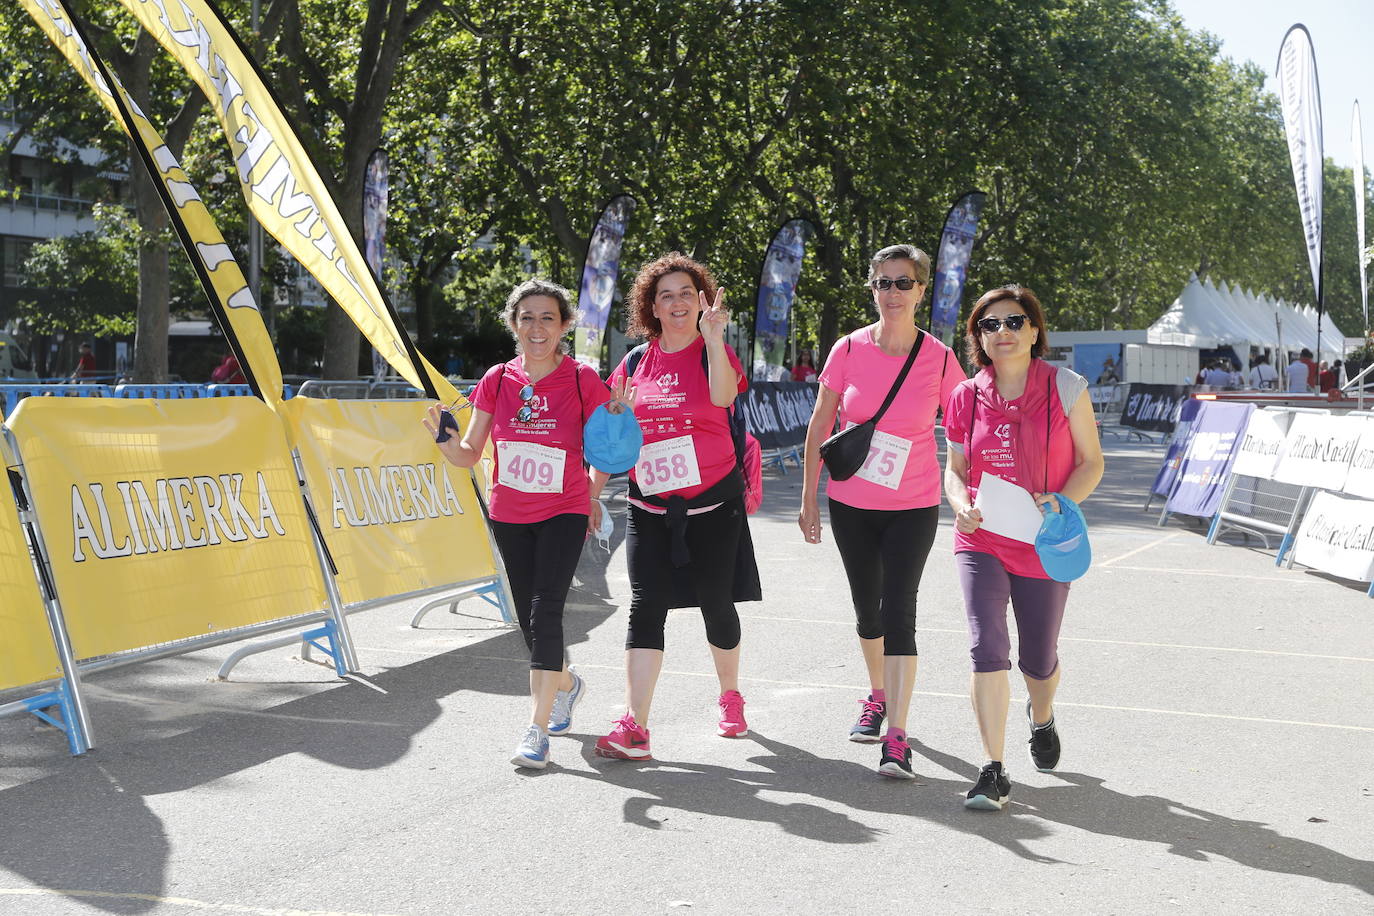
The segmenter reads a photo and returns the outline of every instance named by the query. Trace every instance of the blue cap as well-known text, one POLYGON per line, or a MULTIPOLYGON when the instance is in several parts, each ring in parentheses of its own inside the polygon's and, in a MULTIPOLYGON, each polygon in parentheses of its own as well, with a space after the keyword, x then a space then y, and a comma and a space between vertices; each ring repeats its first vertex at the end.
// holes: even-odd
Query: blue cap
POLYGON ((632 411, 627 409, 617 414, 609 412, 604 404, 597 407, 584 427, 584 453, 589 464, 604 473, 615 474, 627 471, 636 463, 643 440, 641 429, 632 411))
POLYGON ((1055 581, 1070 582, 1082 576, 1092 564, 1092 552, 1085 519, 1077 503, 1061 494, 1055 493, 1060 509, 1057 513, 1046 508, 1034 545, 1046 574, 1055 581))

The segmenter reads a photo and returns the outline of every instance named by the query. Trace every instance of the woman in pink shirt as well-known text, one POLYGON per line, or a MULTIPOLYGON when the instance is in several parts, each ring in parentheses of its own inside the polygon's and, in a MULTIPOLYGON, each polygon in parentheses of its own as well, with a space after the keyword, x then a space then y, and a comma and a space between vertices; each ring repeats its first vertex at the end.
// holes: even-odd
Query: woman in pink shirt
POLYGON ((472 418, 461 440, 440 432, 443 406, 431 405, 425 424, 447 459, 458 467, 471 468, 481 457, 489 437, 493 443, 495 460, 490 503, 491 529, 506 568, 520 626, 530 652, 531 717, 511 762, 520 767, 544 768, 549 754, 548 734, 562 734, 570 728, 573 708, 585 692, 584 681, 565 664, 562 620, 565 601, 586 535, 599 525, 601 480, 591 480, 583 465, 583 427, 595 409, 604 403, 617 414, 634 398, 622 385, 612 394, 593 369, 565 354, 562 341, 576 319, 565 288, 536 278, 516 286, 508 298, 503 318, 516 340, 518 356, 487 371, 472 394, 472 418))
POLYGON ((1036 504, 1058 510, 1056 492, 1078 503, 1089 497, 1101 480, 1104 464, 1086 380, 1067 369, 1057 369, 1042 360, 1049 348, 1043 311, 1032 290, 1013 285, 988 291, 976 303, 966 324, 966 354, 983 370, 959 386, 950 401, 945 421, 948 446, 945 491, 956 516, 955 553, 969 621, 973 670, 971 681, 972 703, 988 761, 964 803, 971 809, 999 810, 1009 798, 1011 786, 1002 762, 1009 697, 1010 642, 1006 611, 1010 600, 1018 625, 1018 663, 1030 696, 1026 706, 1031 731, 1030 756, 1036 769, 1049 772, 1057 766, 1061 748, 1052 707, 1060 676, 1057 642, 1069 585, 1049 578, 1032 544, 983 530, 983 515, 973 504, 981 481, 990 474, 1029 491, 1036 504))
POLYGON ((832 431, 837 413, 843 427, 867 421, 878 412, 913 348, 920 348, 895 400, 877 423, 867 462, 852 478, 827 484, 829 516, 851 589, 859 640, 871 690, 848 737, 855 742, 884 742, 878 772, 896 778, 914 779, 905 731, 917 667, 915 628, 917 589, 939 520, 940 476, 934 432, 936 414, 965 375, 951 349, 915 326, 915 315, 929 282, 930 256, 911 245, 894 245, 877 252, 870 263, 869 284, 879 320, 836 342, 820 375, 817 400, 806 437, 802 505, 798 522, 808 543, 820 543, 822 529, 817 499, 820 466, 819 445, 832 431), (888 723, 886 737, 882 732, 884 717, 888 723))
POLYGON ((664 654, 664 628, 669 608, 699 606, 720 686, 718 735, 734 738, 748 734, 738 685, 740 627, 735 600, 758 600, 757 593, 740 591, 747 577, 757 589, 757 575, 745 520, 744 487, 729 426, 729 409, 747 385, 742 365, 723 337, 730 316, 722 306, 723 294, 706 266, 675 252, 641 267, 626 302, 628 336, 648 338, 612 372, 611 381, 619 390, 632 383, 644 442, 636 465, 631 469, 626 551, 632 595, 626 644, 627 712, 595 746, 598 756, 622 759, 651 760, 648 725, 651 705, 664 654))

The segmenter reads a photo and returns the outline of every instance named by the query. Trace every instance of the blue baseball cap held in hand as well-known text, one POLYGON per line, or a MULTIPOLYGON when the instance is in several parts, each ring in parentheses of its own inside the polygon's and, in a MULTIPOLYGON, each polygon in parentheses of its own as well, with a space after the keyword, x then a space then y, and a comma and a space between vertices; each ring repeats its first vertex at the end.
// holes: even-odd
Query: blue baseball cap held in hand
POLYGON ((626 409, 617 414, 607 410, 604 404, 597 407, 584 427, 584 453, 589 465, 605 473, 615 474, 627 471, 635 464, 643 441, 640 426, 632 411, 626 409))
POLYGON ((1055 493, 1060 509, 1057 513, 1044 506, 1044 517, 1034 543, 1035 548, 1046 574, 1055 581, 1070 582, 1082 576, 1091 567, 1092 553, 1085 519, 1078 504, 1061 494, 1055 493))

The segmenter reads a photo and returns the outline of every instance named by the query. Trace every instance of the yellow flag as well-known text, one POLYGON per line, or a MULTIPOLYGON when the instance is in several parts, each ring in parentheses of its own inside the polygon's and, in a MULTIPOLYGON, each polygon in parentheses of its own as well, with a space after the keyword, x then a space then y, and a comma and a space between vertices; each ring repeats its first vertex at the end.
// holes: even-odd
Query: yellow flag
POLYGON ((81 36, 62 0, 18 0, 24 8, 88 84, 134 142, 150 172, 161 181, 170 218, 199 277, 228 341, 234 347, 246 379, 271 406, 282 399, 282 377, 272 342, 242 272, 204 204, 181 167, 152 124, 81 36))
POLYGON ((255 217, 322 285, 394 369, 414 385, 452 404, 461 398, 455 388, 417 352, 377 284, 335 204, 291 126, 233 32, 205 0, 119 0, 142 25, 184 67, 208 99, 227 136, 245 199, 255 217))

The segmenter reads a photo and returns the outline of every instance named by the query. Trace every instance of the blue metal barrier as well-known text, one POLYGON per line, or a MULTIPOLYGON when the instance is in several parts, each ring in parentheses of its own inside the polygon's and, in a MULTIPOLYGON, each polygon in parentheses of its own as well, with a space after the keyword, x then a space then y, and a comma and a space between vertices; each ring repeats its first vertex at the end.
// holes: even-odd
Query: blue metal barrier
POLYGON ((29 396, 80 397, 110 397, 114 396, 111 386, 88 384, 0 384, 0 397, 3 397, 3 411, 6 418, 12 413, 20 401, 29 396))
POLYGON ((182 399, 206 396, 206 386, 197 384, 169 383, 167 384, 122 384, 114 387, 114 397, 129 398, 182 399))

